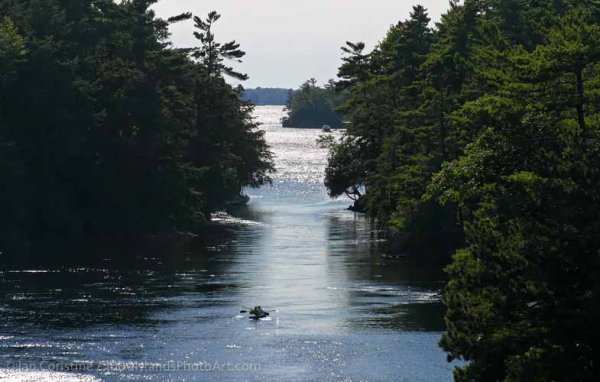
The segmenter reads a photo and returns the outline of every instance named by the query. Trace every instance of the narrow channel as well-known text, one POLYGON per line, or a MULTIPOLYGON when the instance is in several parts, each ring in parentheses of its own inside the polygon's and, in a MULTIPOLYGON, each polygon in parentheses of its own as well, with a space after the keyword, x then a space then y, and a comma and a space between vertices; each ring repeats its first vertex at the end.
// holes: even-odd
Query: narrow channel
POLYGON ((1 330, 0 380, 56 380, 57 373, 22 370, 28 364, 72 365, 68 374, 61 374, 61 381, 82 381, 249 380, 315 381, 340 380, 451 381, 452 367, 437 344, 444 328, 440 296, 444 275, 386 256, 384 242, 377 240, 364 216, 348 211, 349 199, 330 199, 322 182, 327 153, 316 145, 320 130, 282 128, 279 121, 284 112, 281 106, 260 106, 255 111, 274 154, 277 169, 272 186, 248 190, 249 204, 217 215, 215 231, 208 243, 192 241, 167 253, 138 253, 135 265, 117 265, 107 259, 104 266, 4 270, 1 282, 0 326, 1 330), (240 313, 241 308, 259 305, 272 312, 268 320, 252 321, 240 313))

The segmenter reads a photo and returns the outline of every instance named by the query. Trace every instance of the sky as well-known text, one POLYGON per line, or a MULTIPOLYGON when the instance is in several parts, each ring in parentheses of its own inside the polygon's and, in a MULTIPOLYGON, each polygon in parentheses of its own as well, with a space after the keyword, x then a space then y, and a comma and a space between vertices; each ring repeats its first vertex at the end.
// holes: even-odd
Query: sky
MULTIPOLYGON (((242 64, 235 64, 236 69, 248 74, 251 78, 243 84, 246 88, 260 87, 273 87, 296 88, 309 78, 315 78, 322 84, 335 77, 341 61, 341 47, 348 41, 364 41, 370 49, 374 47, 385 35, 390 26, 408 17, 413 5, 421 4, 428 9, 432 21, 438 21, 441 14, 449 8, 447 0, 162 0, 153 7, 159 17, 167 18, 188 11, 195 15, 204 16, 213 10, 223 15, 214 28, 216 37, 221 43, 235 39, 247 53, 242 64)), ((189 20, 171 26, 172 40, 177 47, 190 47, 196 45, 193 35, 193 22, 189 20)))

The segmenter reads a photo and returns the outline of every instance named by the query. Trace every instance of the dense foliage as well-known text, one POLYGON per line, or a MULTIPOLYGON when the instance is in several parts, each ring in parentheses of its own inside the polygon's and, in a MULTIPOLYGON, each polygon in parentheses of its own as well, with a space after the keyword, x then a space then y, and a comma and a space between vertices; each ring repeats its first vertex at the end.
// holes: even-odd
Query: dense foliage
POLYGON ((335 110, 341 102, 341 97, 335 90, 334 83, 329 83, 324 87, 317 86, 316 80, 312 79, 305 82, 299 89, 292 93, 286 105, 287 116, 283 118, 282 123, 284 127, 305 128, 320 128, 324 125, 328 125, 333 128, 341 128, 343 125, 342 116, 335 110))
POLYGON ((394 25, 374 51, 365 54, 363 43, 347 43, 338 88, 349 89, 351 96, 342 107, 350 123, 347 137, 332 146, 326 182, 333 196, 360 189, 358 204, 382 225, 391 226, 404 238, 402 243, 409 249, 417 243, 442 242, 449 253, 455 245, 463 247, 452 257, 444 300, 448 307, 447 331, 440 343, 452 359, 466 359, 467 365, 457 368, 455 376, 458 381, 592 381, 600 379, 600 245, 600 108, 600 7, 593 1, 467 0, 460 4, 454 1, 433 29, 423 7, 415 7, 409 19, 394 25), (463 232, 467 243, 461 245, 463 232))
POLYGON ((268 174, 272 168, 268 149, 251 116, 252 107, 239 100, 239 91, 226 83, 223 76, 246 79, 226 63, 244 56, 237 43, 217 44, 211 27, 220 16, 212 12, 206 20, 194 17, 198 48, 174 49, 169 41, 168 27, 172 23, 191 19, 191 14, 182 14, 166 20, 157 18, 149 8, 155 0, 129 0, 117 2, 110 0, 3 0, 0 4, 0 172, 2 179, 0 190, 0 252, 14 244, 35 243, 46 238, 91 237, 165 232, 176 229, 192 229, 219 205, 240 193, 243 186, 257 186, 269 181, 268 174))
POLYGON ((254 105, 286 105, 294 89, 274 88, 264 88, 258 87, 251 89, 247 89, 242 93, 242 98, 247 101, 254 105))

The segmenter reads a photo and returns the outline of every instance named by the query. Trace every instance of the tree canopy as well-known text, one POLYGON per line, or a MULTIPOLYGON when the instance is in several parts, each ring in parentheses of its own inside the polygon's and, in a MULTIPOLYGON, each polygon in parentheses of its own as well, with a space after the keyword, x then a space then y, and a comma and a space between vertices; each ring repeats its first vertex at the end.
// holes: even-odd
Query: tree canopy
POLYGON ((449 10, 433 28, 423 7, 415 7, 409 18, 391 27, 385 39, 371 52, 365 53, 363 43, 349 43, 344 49, 337 87, 351 94, 341 108, 349 123, 347 134, 340 142, 329 142, 331 149, 325 182, 333 196, 358 188, 366 191, 358 195, 357 206, 365 210, 373 220, 401 237, 399 250, 410 251, 434 245, 434 250, 420 255, 439 256, 449 260, 449 280, 445 292, 447 331, 440 342, 450 358, 468 361, 454 372, 457 381, 593 381, 600 375, 600 310, 600 236, 599 161, 600 147, 599 70, 600 14, 596 2, 467 0, 461 3, 452 1, 449 10), (345 157, 357 158, 360 151, 360 164, 345 157))
POLYGON ((341 101, 341 97, 336 93, 333 82, 323 87, 317 86, 315 79, 311 79, 302 84, 300 88, 291 94, 286 105, 287 116, 283 118, 282 123, 284 127, 305 128, 320 128, 324 125, 328 125, 333 128, 340 128, 344 125, 341 116, 336 110, 341 101))
POLYGON ((252 117, 252 107, 238 98, 241 90, 226 84, 224 77, 247 78, 229 65, 230 61, 239 62, 244 54, 235 42, 220 44, 214 36, 214 24, 220 16, 213 11, 205 21, 194 16, 198 46, 187 49, 175 49, 169 40, 169 24, 188 21, 193 15, 184 13, 165 20, 156 17, 151 9, 154 0, 94 0, 74 1, 47 0, 37 1, 5 0, 0 3, 0 170, 3 180, 0 190, 0 251, 15 247, 38 246, 47 238, 96 237, 168 232, 174 230, 193 230, 224 202, 240 194, 242 187, 266 184, 273 169, 268 148, 252 117))

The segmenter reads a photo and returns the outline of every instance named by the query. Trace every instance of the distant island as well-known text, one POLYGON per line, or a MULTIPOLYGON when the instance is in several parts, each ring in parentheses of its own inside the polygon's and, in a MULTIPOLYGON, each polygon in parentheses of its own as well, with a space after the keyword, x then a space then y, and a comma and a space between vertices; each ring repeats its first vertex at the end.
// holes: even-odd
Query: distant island
POLYGON ((335 85, 331 82, 323 87, 317 86, 315 79, 310 79, 303 84, 299 89, 293 93, 286 104, 286 110, 287 114, 282 121, 283 127, 302 128, 320 128, 324 125, 328 125, 332 128, 343 128, 343 122, 342 115, 336 110, 342 102, 343 96, 335 90, 335 85))
POLYGON ((246 100, 255 105, 286 105, 290 97, 293 92, 293 89, 277 88, 266 88, 259 87, 252 89, 246 89, 242 95, 242 99, 246 100))

